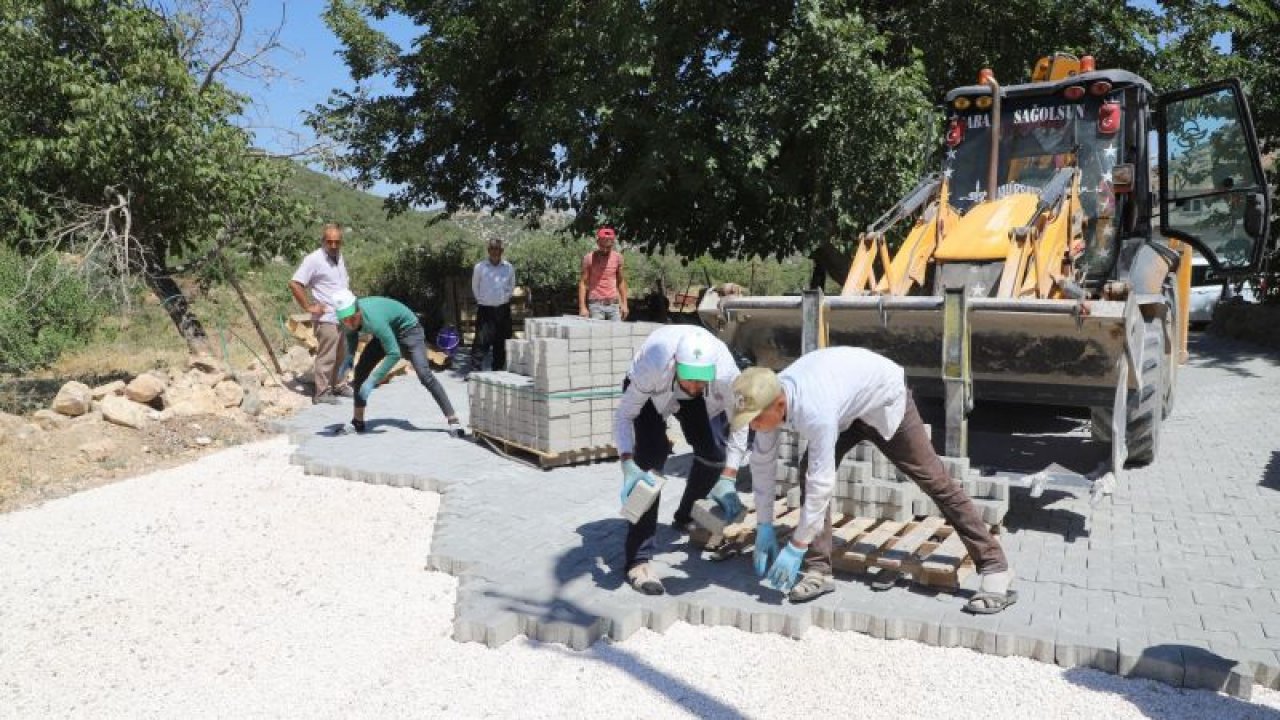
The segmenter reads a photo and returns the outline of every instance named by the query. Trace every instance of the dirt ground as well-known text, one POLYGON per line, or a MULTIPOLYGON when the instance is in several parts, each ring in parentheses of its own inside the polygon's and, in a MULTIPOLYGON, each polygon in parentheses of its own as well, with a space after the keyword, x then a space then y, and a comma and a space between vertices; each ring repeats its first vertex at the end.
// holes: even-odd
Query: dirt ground
POLYGON ((59 427, 0 443, 0 512, 8 512, 33 506, 83 490, 157 470, 187 463, 201 456, 231 446, 263 439, 271 434, 263 422, 244 416, 203 415, 152 422, 140 429, 122 427, 100 420, 69 420, 59 427))

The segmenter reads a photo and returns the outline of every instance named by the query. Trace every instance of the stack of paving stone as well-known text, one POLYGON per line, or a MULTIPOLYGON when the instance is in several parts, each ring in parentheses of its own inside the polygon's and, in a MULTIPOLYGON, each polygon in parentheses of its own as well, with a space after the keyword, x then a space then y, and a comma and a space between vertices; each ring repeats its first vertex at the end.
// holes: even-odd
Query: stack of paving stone
POLYGON ((563 454, 578 450, 607 448, 612 446, 613 416, 622 381, 638 348, 658 325, 653 323, 622 323, 567 316, 554 318, 530 318, 525 321, 525 340, 507 340, 508 371, 478 372, 469 376, 470 424, 474 430, 486 436, 545 454, 563 454))
MULTIPOLYGON (((865 441, 856 445, 840 464, 831 505, 833 512, 854 516, 906 522, 917 516, 942 516, 936 504, 908 477, 896 468, 880 450, 871 443, 865 441)), ((968 458, 942 457, 943 462, 952 478, 959 481, 973 500, 986 523, 990 525, 1001 525, 1009 506, 1008 484, 984 477, 969 468, 968 458)), ((781 434, 778 456, 778 484, 780 497, 786 497, 790 507, 799 507, 803 476, 801 461, 803 452, 796 433, 784 430, 781 434)))

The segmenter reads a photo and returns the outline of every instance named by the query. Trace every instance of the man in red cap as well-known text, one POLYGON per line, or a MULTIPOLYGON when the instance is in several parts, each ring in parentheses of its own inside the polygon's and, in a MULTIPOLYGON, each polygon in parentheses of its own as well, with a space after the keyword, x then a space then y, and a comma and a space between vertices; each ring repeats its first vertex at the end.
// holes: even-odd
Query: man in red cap
POLYGON ((617 321, 625 320, 629 313, 627 302, 627 286, 624 275, 622 255, 613 249, 617 235, 613 228, 605 226, 598 229, 596 233, 597 249, 586 254, 583 259, 578 287, 579 314, 584 317, 617 321))

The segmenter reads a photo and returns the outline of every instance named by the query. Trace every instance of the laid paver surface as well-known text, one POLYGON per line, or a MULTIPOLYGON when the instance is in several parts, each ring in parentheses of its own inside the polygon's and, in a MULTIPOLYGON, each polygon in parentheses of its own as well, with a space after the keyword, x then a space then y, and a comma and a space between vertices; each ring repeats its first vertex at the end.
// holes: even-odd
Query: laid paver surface
MULTIPOLYGON (((909 585, 874 593, 865 578, 838 575, 838 591, 798 607, 754 577, 748 557, 710 563, 667 524, 660 525, 657 564, 669 594, 657 598, 640 595, 624 584, 620 570, 626 523, 618 514, 619 472, 612 462, 542 471, 445 434, 444 419, 416 378, 399 378, 373 395, 366 435, 342 432, 350 406, 314 406, 282 424, 298 447, 293 458, 311 473, 439 491, 443 495, 427 566, 459 577, 455 639, 500 644, 519 634, 582 649, 602 636, 623 639, 642 626, 661 631, 676 621, 800 635, 811 625, 1037 659, 1067 666, 1079 665, 1248 696, 1253 681, 1280 689, 1280 461, 1274 428, 1280 413, 1280 354, 1206 334, 1192 338, 1191 360, 1180 368, 1174 413, 1165 420, 1157 462, 1124 473, 1113 496, 1097 504, 1048 490, 1039 499, 1015 489, 1002 541, 1018 576, 1019 602, 999 615, 973 617, 960 610, 976 579, 954 594, 909 585)), ((980 406, 970 423, 972 464, 1031 472, 1054 462, 1086 474, 1107 455, 1104 447, 1090 440, 1087 412, 1029 406, 980 406)), ((662 499, 660 522, 669 524, 690 459, 679 451, 666 470, 672 476, 662 499)), ((467 386, 448 372, 440 377, 465 420, 467 386)))

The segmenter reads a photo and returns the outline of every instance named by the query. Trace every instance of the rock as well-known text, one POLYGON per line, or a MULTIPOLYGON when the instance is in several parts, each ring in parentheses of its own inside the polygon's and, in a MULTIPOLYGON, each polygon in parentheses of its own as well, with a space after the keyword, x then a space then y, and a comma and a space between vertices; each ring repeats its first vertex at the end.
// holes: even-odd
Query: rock
POLYGON ((147 414, 148 418, 157 422, 164 422, 171 419, 175 416, 174 410, 171 408, 166 408, 163 410, 150 409, 147 414))
POLYGON ((71 422, 68 416, 52 410, 42 409, 33 413, 32 418, 42 429, 46 431, 55 430, 64 426, 71 422))
POLYGON ((91 409, 93 398, 92 389, 80 382, 72 381, 66 383, 61 387, 52 404, 53 410, 63 415, 73 417, 85 414, 91 409))
POLYGON ((257 416, 262 410, 262 401, 260 397, 260 390, 256 387, 252 386, 244 389, 245 394, 239 408, 245 413, 251 416, 257 416))
POLYGON ((151 408, 133 401, 123 396, 109 395, 103 398, 102 405, 103 418, 107 421, 119 425, 136 429, 142 427, 146 421, 147 413, 151 408))
POLYGON ((152 373, 143 373, 132 380, 125 388, 125 397, 137 403, 150 403, 166 391, 165 381, 152 373))
POLYGON ((217 413, 224 407, 213 389, 203 385, 197 385, 189 387, 172 387, 166 397, 175 417, 187 417, 196 415, 217 413))
POLYGON ((78 449, 88 459, 93 462, 101 462, 107 459, 115 448, 115 444, 109 439, 103 438, 96 440, 87 442, 81 445, 78 449))
POLYGON ((244 399, 245 395, 245 391, 240 384, 232 380, 223 380, 213 387, 214 392, 221 402, 223 407, 230 408, 239 407, 244 399))
POLYGON ((312 357, 305 347, 295 345, 291 347, 287 353, 280 359, 281 365, 284 370, 292 372, 296 377, 312 371, 314 362, 312 357))
POLYGON ((213 442, 212 438, 205 436, 199 436, 193 441, 199 446, 207 446, 212 444, 213 442))
POLYGON ((126 383, 122 380, 117 380, 106 384, 98 386, 92 389, 92 395, 94 400, 99 400, 108 395, 120 394, 126 389, 126 383))

